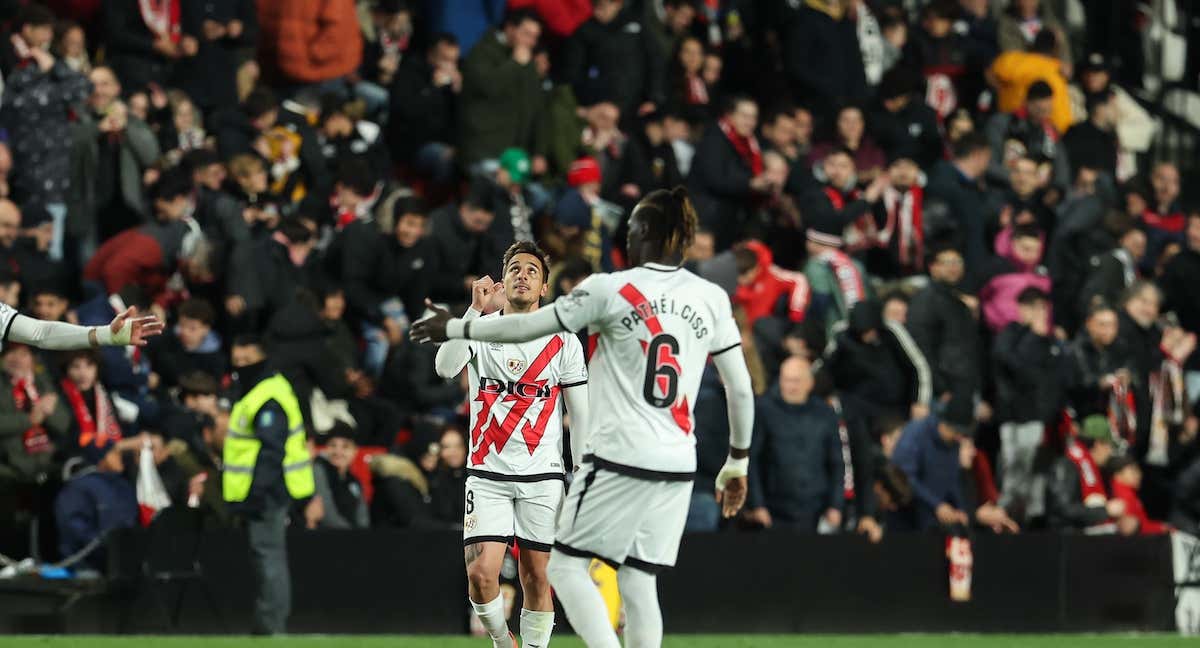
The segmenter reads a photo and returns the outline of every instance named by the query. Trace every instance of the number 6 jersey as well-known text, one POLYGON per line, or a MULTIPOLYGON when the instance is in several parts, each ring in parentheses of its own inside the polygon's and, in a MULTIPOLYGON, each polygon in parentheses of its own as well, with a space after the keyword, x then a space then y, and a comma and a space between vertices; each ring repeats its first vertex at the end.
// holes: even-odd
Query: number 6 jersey
POLYGON ((573 331, 586 327, 596 346, 590 361, 589 408, 592 452, 605 461, 656 472, 691 473, 696 469, 693 408, 708 356, 739 349, 740 334, 732 316, 729 298, 720 287, 681 268, 650 263, 626 271, 593 275, 553 305, 562 326, 573 331))

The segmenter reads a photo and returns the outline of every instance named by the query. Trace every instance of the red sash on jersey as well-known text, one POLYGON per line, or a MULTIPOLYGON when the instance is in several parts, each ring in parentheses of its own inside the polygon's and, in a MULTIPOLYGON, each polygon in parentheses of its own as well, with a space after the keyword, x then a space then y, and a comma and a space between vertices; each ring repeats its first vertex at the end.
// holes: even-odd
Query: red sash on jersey
MULTIPOLYGON (((627 283, 618 291, 622 298, 631 305, 641 317, 643 324, 653 338, 663 333, 662 326, 645 296, 632 283, 627 283)), ((669 408, 675 422, 684 434, 690 434, 692 427, 692 411, 685 394, 669 408)), ((655 368, 672 365, 677 373, 681 376, 681 368, 677 360, 666 346, 659 346, 658 351, 658 357, 647 361, 655 363, 655 368)), ((649 341, 641 341, 643 352, 649 353, 649 341)))
POLYGON ((1066 456, 1075 465, 1079 475, 1082 494, 1082 502, 1087 505, 1092 506, 1103 504, 1108 499, 1106 490, 1097 467, 1088 450, 1076 439, 1072 439, 1067 447, 1066 456))
MULTIPOLYGON (((490 447, 494 447, 497 453, 502 452, 505 445, 522 420, 525 414, 535 401, 535 398, 511 394, 504 397, 504 402, 514 403, 502 422, 498 423, 490 417, 490 409, 501 394, 480 390, 476 400, 483 404, 471 433, 472 446, 479 445, 471 455, 471 465, 476 466, 483 464, 490 447), (483 438, 479 443, 481 434, 483 438)), ((549 419, 557 404, 559 386, 555 385, 551 389, 539 417, 533 427, 527 423, 522 433, 531 455, 539 444, 549 419)), ((536 383, 540 375, 564 346, 562 335, 554 335, 543 349, 532 362, 518 381, 520 383, 536 383)))

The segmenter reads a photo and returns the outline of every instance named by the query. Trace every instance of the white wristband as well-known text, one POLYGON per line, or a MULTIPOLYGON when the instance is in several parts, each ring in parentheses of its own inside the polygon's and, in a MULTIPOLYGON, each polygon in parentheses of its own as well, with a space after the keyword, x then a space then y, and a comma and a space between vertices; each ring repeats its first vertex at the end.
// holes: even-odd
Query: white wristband
POLYGON ((111 346, 113 343, 113 336, 109 325, 92 327, 95 333, 97 344, 100 346, 111 346))
POLYGON ((726 483, 732 479, 746 477, 748 473, 749 461, 749 457, 740 458, 727 457, 726 461, 716 478, 715 483, 717 490, 724 490, 726 483))
POLYGON ((132 322, 127 319, 120 330, 114 334, 111 329, 111 325, 106 325, 94 327, 97 341, 100 346, 125 346, 130 344, 132 339, 132 322))

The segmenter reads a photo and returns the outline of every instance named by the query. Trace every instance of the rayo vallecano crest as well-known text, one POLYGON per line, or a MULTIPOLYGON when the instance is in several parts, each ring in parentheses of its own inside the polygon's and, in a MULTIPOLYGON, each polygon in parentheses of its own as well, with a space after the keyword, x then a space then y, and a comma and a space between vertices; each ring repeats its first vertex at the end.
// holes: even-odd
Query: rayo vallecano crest
POLYGON ((525 361, 511 358, 507 360, 507 368, 511 374, 519 374, 525 369, 525 361))

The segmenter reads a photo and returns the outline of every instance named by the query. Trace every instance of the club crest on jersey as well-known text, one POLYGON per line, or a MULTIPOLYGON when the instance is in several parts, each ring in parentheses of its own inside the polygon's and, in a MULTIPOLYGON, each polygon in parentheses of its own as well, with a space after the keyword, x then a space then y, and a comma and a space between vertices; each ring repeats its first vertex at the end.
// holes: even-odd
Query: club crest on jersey
POLYGON ((509 358, 506 365, 510 373, 519 374, 525 369, 525 364, 524 360, 509 358))

